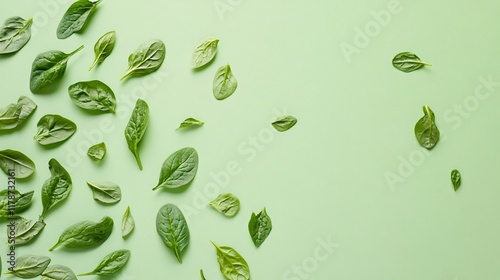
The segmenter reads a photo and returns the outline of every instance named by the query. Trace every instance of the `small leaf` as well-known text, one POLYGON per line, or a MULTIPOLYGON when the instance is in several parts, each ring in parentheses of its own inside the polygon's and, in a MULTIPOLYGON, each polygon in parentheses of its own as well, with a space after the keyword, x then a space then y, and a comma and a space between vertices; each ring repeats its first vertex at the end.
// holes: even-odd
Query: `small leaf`
POLYGON ((0 108, 0 131, 2 131, 14 129, 21 125, 35 110, 37 106, 31 99, 25 96, 20 96, 16 104, 10 104, 4 108, 0 108))
POLYGON ((81 30, 85 25, 88 21, 90 16, 95 10, 97 6, 102 0, 99 0, 94 2, 87 0, 78 0, 71 5, 65 13, 58 26, 57 31, 57 38, 64 39, 81 30))
POLYGON ((117 250, 105 256, 98 266, 92 271, 87 273, 79 274, 77 276, 94 275, 111 275, 117 272, 123 268, 126 264, 131 254, 129 250, 117 250))
POLYGON ((9 270, 5 273, 12 274, 17 277, 24 278, 33 278, 41 275, 42 273, 47 267, 51 260, 50 258, 45 256, 29 255, 24 255, 16 258, 15 266, 13 270, 9 270))
POLYGON ((217 52, 217 48, 219 40, 220 39, 213 38, 209 38, 197 47, 194 52, 192 58, 192 68, 198 68, 203 66, 209 63, 215 56, 217 52))
POLYGON ((111 53, 114 48, 116 41, 116 32, 114 31, 110 31, 105 34, 101 37, 99 38, 94 47, 95 58, 93 62, 89 68, 89 71, 93 69, 94 66, 98 64, 103 62, 111 53))
POLYGON ((420 145, 425 148, 430 150, 436 145, 439 140, 440 134, 439 130, 435 123, 435 117, 433 112, 427 105, 423 106, 424 115, 416 124, 414 130, 415 135, 420 145))
POLYGON ((48 210, 57 204, 66 199, 71 191, 72 187, 72 181, 70 176, 68 172, 62 167, 58 161, 52 158, 49 162, 49 169, 51 173, 51 177, 44 182, 41 193, 42 197, 42 201, 43 209, 41 216, 42 220, 44 218, 48 210))
POLYGON ((114 93, 111 88, 104 83, 98 80, 94 80, 90 81, 84 81, 73 84, 68 88, 68 92, 74 104, 84 109, 92 111, 109 112, 114 113, 116 108, 116 99, 114 93))
POLYGON ((35 172, 36 168, 35 163, 28 157, 24 154, 18 151, 8 149, 0 151, 0 167, 7 175, 11 175, 11 171, 14 171, 13 176, 17 179, 26 178, 30 176, 35 172))
POLYGON ((88 186, 91 188, 93 195, 94 200, 99 201, 106 204, 118 203, 121 199, 121 190, 119 186, 113 183, 109 182, 104 182, 100 183, 94 182, 87 182, 88 186))
POLYGON ((124 238, 128 236, 133 230, 135 227, 135 222, 132 215, 130 211, 130 206, 128 206, 123 216, 122 221, 122 228, 121 226, 122 234, 122 238, 124 238))
POLYGON ((178 188, 184 186, 193 180, 197 172, 198 166, 198 155, 197 151, 193 148, 189 147, 185 147, 175 152, 168 157, 164 162, 161 169, 160 174, 159 181, 157 186, 152 189, 155 190, 162 187, 173 189, 178 188))
POLYGON ((196 126, 200 126, 204 124, 204 122, 198 120, 193 118, 188 118, 182 122, 179 127, 180 128, 184 128, 196 126))
POLYGON ((62 142, 68 139, 76 132, 77 128, 76 124, 70 120, 63 117, 59 115, 50 115, 50 114, 42 117, 37 124, 38 130, 34 138, 39 144, 43 145, 47 145, 62 142))
POLYGON ((188 226, 184 216, 181 211, 178 207, 172 204, 166 204, 160 208, 157 214, 156 221, 156 226, 157 232, 165 244, 168 248, 172 249, 179 263, 182 263, 181 254, 184 249, 188 246, 189 242, 190 234, 188 226))
POLYGON ((238 198, 232 194, 230 193, 223 193, 225 194, 221 194, 215 199, 209 203, 210 205, 211 206, 219 212, 227 216, 231 217, 236 215, 240 208, 240 202, 238 198))
POLYGON ((214 78, 213 85, 213 93, 214 97, 218 100, 223 100, 227 98, 232 95, 235 91, 237 87, 237 81, 232 72, 228 63, 227 65, 223 66, 218 69, 214 78))
POLYGON ((40 280, 77 280, 77 277, 71 269, 65 266, 61 265, 51 265, 45 269, 41 275, 42 275, 42 279, 40 280))
POLYGON ((145 75, 153 72, 159 69, 165 58, 166 53, 166 49, 164 44, 161 40, 155 39, 144 43, 138 48, 129 56, 128 61, 129 66, 127 70, 119 80, 122 80, 129 76, 134 75, 145 75))
POLYGON ((111 233, 113 228, 113 220, 109 217, 105 215, 99 222, 85 221, 80 222, 73 225, 64 230, 56 244, 49 249, 49 252, 60 246, 64 246, 68 248, 91 248, 99 246, 107 240, 111 233))
POLYGON ((451 171, 451 180, 455 191, 457 191, 461 184, 461 175, 459 171, 455 169, 451 171))
POLYGON ((133 153, 140 170, 143 170, 142 163, 138 151, 138 145, 145 133, 149 122, 149 107, 147 103, 142 99, 138 99, 129 121, 125 129, 125 135, 129 150, 133 153))
POLYGON ((4 24, 0 29, 0 54, 14 53, 18 51, 24 47, 31 38, 31 28, 33 21, 32 19, 25 20, 20 17, 16 16, 7 19, 4 24))
POLYGON ((416 55, 412 53, 408 52, 401 52, 394 57, 392 61, 393 66, 397 69, 403 72, 409 73, 419 69, 425 66, 431 66, 431 64, 429 64, 420 60, 420 58, 416 55))
POLYGON ((252 213, 252 215, 248 225, 249 232, 253 242, 256 247, 260 247, 260 246, 266 239, 269 235, 272 229, 272 223, 270 218, 267 213, 265 208, 258 214, 252 213))
POLYGON ((88 150, 87 155, 94 160, 99 161, 103 159, 107 151, 106 146, 104 142, 101 142, 101 143, 91 146, 88 150))
POLYGON ((218 246, 215 242, 211 241, 215 247, 218 258, 217 260, 220 266, 220 270, 223 275, 228 279, 233 280, 250 280, 250 270, 248 265, 244 258, 234 249, 228 246, 218 246))
POLYGON ((284 132, 288 130, 294 126, 297 122, 297 120, 295 117, 291 116, 284 116, 277 118, 277 120, 272 123, 272 125, 276 130, 280 132, 284 132))

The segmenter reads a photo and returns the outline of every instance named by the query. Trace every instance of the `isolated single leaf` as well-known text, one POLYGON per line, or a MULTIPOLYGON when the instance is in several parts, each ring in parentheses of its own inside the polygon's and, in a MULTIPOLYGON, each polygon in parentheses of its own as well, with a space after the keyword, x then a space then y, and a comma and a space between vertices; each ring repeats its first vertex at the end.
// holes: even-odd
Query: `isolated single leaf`
POLYGON ((184 249, 188 246, 189 242, 190 234, 188 226, 184 216, 181 211, 178 207, 172 204, 166 204, 160 208, 157 214, 156 221, 156 226, 157 232, 165 244, 168 248, 172 249, 179 263, 182 263, 181 254, 184 249))
POLYGON ((116 32, 114 31, 110 31, 105 34, 101 37, 98 40, 94 46, 95 59, 89 68, 89 71, 93 69, 94 66, 98 64, 103 62, 111 53, 114 48, 116 41, 116 32))
POLYGON ((240 208, 240 202, 238 198, 232 194, 230 193, 223 193, 225 194, 221 194, 215 199, 209 203, 210 205, 211 206, 219 212, 227 216, 231 217, 236 215, 240 208))
POLYGON ((125 129, 125 136, 129 149, 133 154, 136 160, 140 170, 142 170, 142 163, 138 151, 138 145, 145 133, 149 122, 149 107, 147 103, 142 99, 138 99, 135 106, 129 121, 125 129))
POLYGON ((191 64, 192 68, 198 68, 203 66, 209 63, 215 56, 217 52, 217 48, 219 40, 220 39, 214 38, 209 38, 199 45, 195 50, 192 57, 192 62, 191 64))
POLYGON ((40 280, 77 280, 77 277, 71 269, 65 266, 61 265, 52 265, 48 267, 42 272, 42 279, 40 280))
POLYGON ((218 100, 223 100, 227 98, 232 95, 235 91, 237 87, 237 81, 233 74, 229 64, 221 67, 217 70, 214 78, 213 85, 213 93, 214 97, 218 100))
POLYGON ((7 175, 11 175, 11 171, 14 171, 14 176, 13 177, 18 179, 22 178, 26 178, 30 176, 35 172, 36 168, 35 163, 28 157, 24 154, 18 151, 8 149, 0 151, 0 167, 7 175))
POLYGON ((34 138, 39 144, 44 145, 48 145, 57 143, 62 142, 68 139, 76 132, 77 128, 76 124, 70 120, 63 117, 59 115, 53 115, 49 114, 42 117, 37 124, 38 130, 34 138))
POLYGON ((451 171, 451 180, 455 191, 457 191, 461 184, 461 175, 459 171, 455 169, 451 171))
POLYGON ((215 247, 218 258, 217 260, 220 266, 220 270, 226 279, 235 280, 250 280, 250 270, 248 265, 244 258, 234 249, 228 246, 218 246, 215 242, 211 241, 215 247))
POLYGON ((123 268, 126 264, 129 259, 131 253, 130 250, 117 250, 105 256, 103 260, 99 264, 93 271, 86 273, 80 274, 77 276, 92 275, 111 275, 117 272, 123 268))
POLYGON ((248 227, 250 235, 255 246, 258 247, 264 242, 269 235, 272 229, 272 224, 271 219, 268 215, 265 208, 261 212, 257 214, 253 213, 249 222, 248 227))
POLYGON ((114 93, 110 87, 104 83, 98 80, 94 80, 90 81, 86 81, 78 82, 69 86, 68 91, 70 97, 75 104, 80 107, 87 110, 93 111, 110 112, 114 113, 116 108, 116 99, 114 93))
POLYGON ((45 256, 29 255, 24 255, 17 258, 15 262, 15 266, 13 270, 9 270, 5 273, 12 274, 17 277, 24 278, 33 278, 41 275, 43 271, 47 268, 51 260, 50 258, 45 256))
POLYGON ((0 108, 0 131, 9 130, 13 129, 21 125, 35 110, 37 106, 31 99, 25 96, 20 96, 16 104, 10 104, 4 108, 0 108))
POLYGON ((99 222, 85 221, 80 222, 73 225, 64 230, 56 244, 49 249, 49 252, 60 246, 64 246, 68 248, 91 248, 99 246, 107 240, 111 233, 113 228, 113 220, 109 217, 105 215, 99 222))
POLYGON ((34 222, 23 218, 16 220, 15 233, 13 239, 15 245, 18 246, 30 243, 31 241, 39 235, 46 225, 42 218, 34 222))
POLYGON ((121 199, 121 190, 119 186, 113 183, 109 182, 86 182, 91 189, 93 194, 93 199, 99 201, 103 203, 110 204, 119 202, 121 199))
POLYGON ((107 151, 106 146, 104 142, 101 142, 101 143, 91 146, 88 150, 87 155, 93 159, 99 161, 103 159, 107 151))
POLYGON ((397 69, 403 72, 409 73, 419 69, 425 66, 431 66, 431 64, 429 64, 420 60, 420 58, 416 55, 412 53, 408 52, 401 52, 394 57, 392 61, 393 66, 397 69))
POLYGON ((51 173, 51 177, 45 181, 42 187, 42 193, 41 191, 43 210, 40 218, 44 218, 48 210, 52 208, 55 205, 66 199, 71 191, 72 187, 72 181, 70 176, 68 172, 62 167, 58 161, 52 158, 49 162, 49 169, 51 173))
POLYGON ((193 180, 197 172, 198 166, 198 155, 197 151, 193 148, 189 147, 185 147, 175 152, 168 157, 164 162, 161 169, 160 174, 159 181, 157 186, 152 189, 155 190, 161 187, 170 188, 178 188, 183 186, 187 184, 193 180))
POLYGON ((128 65, 129 65, 127 70, 120 79, 121 80, 129 76, 136 75, 145 75, 153 72, 159 69, 163 62, 165 58, 166 54, 166 48, 163 42, 157 39, 153 39, 144 43, 140 46, 129 56, 128 61, 128 65))
POLYGON ((272 125, 277 131, 282 132, 286 131, 293 127, 297 122, 297 120, 295 117, 291 116, 284 116, 277 118, 272 124, 272 125))
POLYGON ((102 0, 99 0, 94 2, 87 0, 78 0, 71 5, 65 13, 58 26, 57 31, 57 38, 62 39, 68 38, 70 36, 74 33, 80 31, 85 25, 88 21, 90 16, 95 10, 97 6, 102 0))
POLYGON ((4 24, 0 29, 0 54, 4 54, 17 52, 27 44, 31 37, 31 33, 32 19, 25 20, 20 17, 16 16, 7 19, 4 24))
POLYGON ((133 217, 130 211, 130 206, 128 206, 123 216, 122 221, 122 228, 121 226, 122 233, 122 237, 124 238, 128 236, 132 231, 135 227, 135 222, 133 217))
POLYGON ((17 217, 21 213, 28 209, 31 205, 34 191, 30 191, 25 193, 21 193, 15 189, 11 190, 7 189, 0 190, 0 218, 8 218, 17 217))
POLYGON ((188 118, 182 122, 179 127, 180 128, 184 128, 196 126, 200 126, 204 124, 204 122, 198 120, 193 118, 188 118))
POLYGON ((420 145, 425 148, 430 150, 436 145, 439 140, 440 132, 435 123, 435 117, 433 111, 426 105, 423 106, 424 115, 416 124, 414 130, 415 135, 420 145))

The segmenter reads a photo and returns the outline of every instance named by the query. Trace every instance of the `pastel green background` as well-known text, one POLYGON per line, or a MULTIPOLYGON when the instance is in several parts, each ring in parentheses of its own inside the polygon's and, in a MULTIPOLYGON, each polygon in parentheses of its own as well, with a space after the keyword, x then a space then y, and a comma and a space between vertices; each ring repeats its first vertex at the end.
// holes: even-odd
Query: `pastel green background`
MULTIPOLYGON (((127 247, 133 254, 123 272, 109 278, 89 276, 85 279, 199 279, 199 269, 204 269, 207 280, 222 279, 211 241, 237 249, 249 263, 253 279, 310 279, 369 280, 376 279, 434 280, 496 279, 500 278, 500 204, 498 127, 500 96, 498 17, 500 2, 492 0, 469 1, 391 0, 351 1, 212 0, 208 1, 102 1, 84 32, 63 40, 56 39, 56 27, 71 0, 0 1, 0 21, 16 15, 26 18, 34 17, 33 35, 29 43, 17 54, 0 57, 1 107, 26 94, 40 106, 21 129, 0 135, 0 149, 18 149, 33 159, 38 169, 30 179, 17 181, 19 191, 35 190, 35 200, 24 216, 33 220, 41 213, 40 188, 49 175, 48 159, 55 158, 70 171, 74 188, 67 201, 46 215, 47 226, 34 244, 18 248, 17 254, 50 255, 53 264, 64 264, 79 274, 93 269, 108 252, 127 247), (83 44, 85 48, 70 60, 65 76, 51 94, 35 95, 29 91, 30 65, 37 54, 54 48, 68 53, 83 44), (157 182, 161 165, 167 156, 186 145, 198 149, 201 164, 193 184, 181 191, 151 191, 157 182), (192 239, 180 265, 156 234, 155 219, 158 208, 167 203, 175 203, 186 213, 192 239), (103 246, 89 250, 48 250, 66 227, 83 220, 99 221, 106 214, 115 220, 115 229, 103 246), (119 101, 117 114, 90 114, 72 104, 66 88, 77 81, 100 79, 113 89, 119 101), (153 38, 163 39, 167 49, 166 61, 155 74, 118 81, 127 67, 127 56, 146 40, 153 38), (44 115, 56 113, 77 122, 78 131, 71 139, 55 149, 47 149, 32 140, 38 120, 44 115), (139 150, 145 169, 140 172, 127 146, 123 132, 137 97, 145 99, 151 107, 151 122, 139 150), (443 137, 431 152, 421 150, 412 131, 426 103, 434 112, 443 137), (229 62, 239 83, 234 95, 223 101, 216 101, 210 89, 216 68, 229 62), (251 214, 265 207, 273 221, 273 232, 260 248, 255 248, 246 229, 251 214), (220 39, 219 51, 213 63, 201 71, 190 70, 191 53, 202 40, 212 35, 220 39), (104 206, 94 201, 86 181, 113 181, 121 186, 124 198, 116 205, 104 206), (243 207, 235 218, 226 218, 206 205, 220 192, 232 192, 240 198, 243 207), (110 57, 92 71, 87 70, 93 59, 93 45, 100 36, 115 29, 118 43, 110 57), (412 51, 434 66, 407 74, 392 68, 391 59, 400 51, 412 51), (94 163, 85 155, 88 146, 104 140, 109 150, 102 164, 94 163), (298 117, 297 125, 283 134, 272 129, 270 123, 278 116, 288 114, 298 117), (122 215, 129 204, 137 227, 127 240, 121 238, 120 227, 122 215), (204 126, 190 131, 175 130, 181 121, 191 116, 207 122, 204 126), (449 174, 456 167, 463 175, 462 187, 454 193, 449 174)), ((0 251, 4 260, 7 247, 2 246, 0 251)), ((0 175, 4 186, 8 176, 0 175)))

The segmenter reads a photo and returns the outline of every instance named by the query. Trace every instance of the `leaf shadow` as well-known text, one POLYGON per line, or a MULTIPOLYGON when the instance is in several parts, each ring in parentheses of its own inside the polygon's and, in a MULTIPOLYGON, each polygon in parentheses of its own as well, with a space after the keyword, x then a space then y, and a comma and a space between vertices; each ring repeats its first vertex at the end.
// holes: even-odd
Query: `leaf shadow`
POLYGON ((17 52, 12 52, 14 53, 0 54, 0 60, 7 59, 9 59, 14 56, 17 52))

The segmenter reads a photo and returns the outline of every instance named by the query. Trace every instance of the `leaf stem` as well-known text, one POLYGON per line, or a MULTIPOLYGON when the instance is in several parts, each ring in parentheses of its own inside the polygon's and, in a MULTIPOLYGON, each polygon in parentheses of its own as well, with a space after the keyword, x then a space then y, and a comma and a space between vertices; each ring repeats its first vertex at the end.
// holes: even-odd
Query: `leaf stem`
POLYGON ((135 153, 133 153, 138 165, 140 170, 143 170, 143 168, 140 157, 138 153, 137 147, 134 152, 135 153))
POLYGON ((84 45, 81 45, 79 48, 72 52, 68 54, 68 58, 72 56, 84 48, 84 45))

